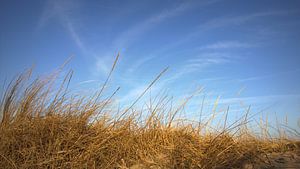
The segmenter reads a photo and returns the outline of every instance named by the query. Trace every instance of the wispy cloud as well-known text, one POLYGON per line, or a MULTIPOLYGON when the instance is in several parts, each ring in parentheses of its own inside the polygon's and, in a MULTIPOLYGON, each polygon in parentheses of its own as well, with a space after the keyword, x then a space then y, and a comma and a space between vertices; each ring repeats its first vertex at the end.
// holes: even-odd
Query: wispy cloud
POLYGON ((119 98, 119 102, 121 103, 125 103, 125 104, 129 102, 129 103, 135 99, 138 98, 139 95, 146 89, 148 85, 144 84, 140 84, 140 85, 133 88, 129 90, 126 94, 119 98))
POLYGON ((87 50, 81 38, 77 32, 75 31, 75 27, 74 27, 72 22, 69 21, 71 20, 66 20, 66 28, 70 34, 72 38, 78 47, 80 48, 82 52, 87 53, 87 50))
MULTIPOLYGON (((171 18, 178 15, 183 12, 189 8, 189 3, 183 3, 173 8, 165 10, 148 18, 141 22, 136 24, 130 28, 121 33, 117 38, 113 40, 113 45, 114 50, 117 49, 121 51, 123 55, 130 46, 136 41, 141 38, 141 36, 149 30, 156 26, 167 19, 171 18)), ((99 71, 106 72, 107 70, 107 61, 101 57, 99 57, 98 59, 97 57, 96 67, 96 71, 99 72, 99 71)), ((156 58, 152 56, 148 56, 150 57, 144 57, 141 59, 135 62, 135 64, 131 67, 128 70, 129 73, 133 72, 134 70, 142 65, 146 62, 154 58, 156 58)), ((109 55, 112 51, 107 51, 106 50, 105 55, 109 55)))
MULTIPOLYGON (((145 83, 141 84, 138 84, 132 88, 131 88, 123 95, 117 100, 124 105, 126 105, 130 104, 138 98, 145 90, 149 85, 150 83, 149 81, 149 84, 145 83)), ((162 81, 164 80, 156 82, 147 92, 146 95, 143 96, 139 102, 144 103, 142 102, 147 101, 148 97, 147 96, 151 91, 151 95, 155 97, 163 90, 161 89, 166 89, 165 86, 166 88, 164 81, 162 81)))
POLYGON ((77 46, 83 53, 84 53, 88 52, 82 40, 77 31, 71 18, 71 17, 74 12, 79 6, 78 2, 76 1, 62 0, 49 0, 51 1, 47 1, 42 14, 38 23, 37 29, 41 29, 43 27, 48 24, 48 23, 52 18, 57 19, 60 23, 66 30, 69 34, 72 39, 77 46))
POLYGON ((221 41, 211 44, 200 47, 200 50, 212 49, 216 50, 221 49, 230 49, 243 48, 247 48, 255 46, 252 44, 247 43, 238 41, 221 41))
POLYGON ((209 68, 213 66, 216 66, 229 63, 235 62, 238 59, 235 56, 228 53, 210 52, 204 52, 195 57, 193 57, 184 62, 184 63, 175 73, 165 80, 166 81, 170 83, 183 77, 191 73, 204 71, 204 70, 209 68))
POLYGON ((101 82, 98 80, 84 80, 86 81, 82 81, 78 83, 78 85, 91 84, 89 83, 101 82))
MULTIPOLYGON (((278 16, 287 15, 291 13, 291 11, 270 11, 268 12, 258 12, 244 15, 240 16, 230 16, 220 17, 210 20, 199 25, 198 30, 193 32, 189 33, 179 40, 169 44, 163 47, 160 51, 161 53, 170 51, 178 46, 188 42, 202 35, 206 31, 211 30, 222 27, 230 26, 234 26, 248 23, 248 22, 265 17, 271 17, 278 16)), ((202 54, 196 58, 194 57, 186 62, 169 80, 172 81, 180 78, 183 76, 193 72, 203 70, 203 69, 213 65, 218 65, 236 61, 236 58, 231 55, 225 53, 213 52, 215 53, 203 52, 206 54, 202 54)), ((220 41, 218 42, 198 47, 197 51, 198 50, 210 50, 233 49, 242 49, 255 47, 259 44, 255 43, 252 43, 236 41, 220 41)))
MULTIPOLYGON (((141 22, 138 23, 134 25, 130 28, 123 32, 114 40, 113 45, 115 48, 121 50, 123 54, 127 51, 130 46, 141 38, 147 32, 153 28, 157 27, 159 24, 164 22, 165 21, 174 17, 182 15, 185 12, 193 8, 198 7, 198 8, 207 6, 215 3, 220 1, 222 0, 214 0, 206 1, 207 0, 199 2, 191 1, 185 1, 178 4, 170 8, 166 8, 166 9, 145 19, 141 22)), ((158 55, 148 55, 138 60, 128 69, 128 73, 130 73, 134 72, 134 71, 145 63, 151 60, 156 58, 158 55)))
POLYGON ((100 74, 101 75, 108 75, 109 72, 111 68, 113 61, 114 56, 116 56, 116 54, 112 55, 99 55, 95 56, 96 61, 95 64, 96 65, 95 69, 93 73, 94 73, 94 75, 100 74))
MULTIPOLYGON (((167 78, 163 80, 163 83, 170 83, 174 81, 179 79, 184 76, 194 72, 200 72, 212 66, 216 66, 224 64, 232 63, 237 61, 239 57, 238 57, 231 53, 225 52, 210 52, 202 51, 200 50, 211 49, 224 49, 243 48, 247 48, 255 46, 249 43, 244 43, 237 41, 222 41, 220 42, 215 42, 217 43, 207 45, 199 48, 201 53, 196 56, 197 57, 193 56, 191 58, 186 60, 182 65, 178 65, 180 66, 175 73, 171 75, 167 78)), ((131 72, 144 63, 156 57, 154 56, 150 56, 152 57, 146 57, 138 61, 136 66, 135 66, 131 69, 130 70, 131 72)), ((217 79, 212 79, 215 80, 217 79)))
POLYGON ((277 16, 286 15, 296 12, 294 11, 268 11, 266 12, 258 12, 250 14, 238 16, 228 16, 216 18, 209 21, 205 23, 201 24, 199 28, 202 29, 206 30, 223 27, 228 26, 234 26, 243 24, 247 22, 252 21, 256 19, 260 19, 264 17, 277 16))
POLYGON ((232 60, 233 56, 231 56, 227 53, 211 52, 206 52, 208 53, 203 53, 195 57, 188 60, 187 59, 187 63, 191 64, 191 65, 196 63, 197 64, 202 64, 207 65, 218 64, 228 62, 231 58, 232 60))
POLYGON ((65 29, 70 36, 73 41, 80 50, 84 56, 87 56, 94 57, 95 61, 96 69, 92 71, 95 75, 99 76, 100 75, 107 75, 110 69, 113 59, 114 55, 109 55, 114 53, 105 54, 105 55, 93 52, 90 48, 87 47, 87 46, 82 39, 82 38, 78 32, 78 26, 76 25, 83 25, 74 21, 75 15, 77 9, 80 8, 80 4, 78 1, 64 0, 49 0, 46 4, 43 12, 38 23, 37 29, 40 29, 47 25, 49 21, 53 19, 59 22, 65 29))
POLYGON ((187 72, 200 71, 210 66, 213 66, 227 63, 232 62, 234 61, 234 57, 226 53, 212 52, 206 52, 208 53, 203 53, 197 56, 186 61, 186 63, 183 67, 187 72))
MULTIPOLYGON (((118 49, 122 54, 124 56, 127 49, 136 41, 141 38, 142 35, 164 21, 173 17, 177 16, 185 11, 191 7, 191 3, 185 2, 171 8, 169 8, 164 10, 159 13, 155 14, 152 16, 143 20, 143 21, 138 23, 134 25, 130 28, 122 32, 117 38, 113 40, 112 44, 114 50, 118 49)), ((94 70, 94 74, 105 74, 109 71, 110 65, 109 63, 112 61, 112 56, 110 56, 114 53, 109 48, 108 51, 103 51, 105 52, 101 55, 96 56, 96 61, 94 70)), ((135 61, 131 61, 134 63, 126 70, 125 74, 129 74, 133 73, 137 69, 145 63, 155 58, 157 56, 152 55, 150 56, 145 56, 135 61)))
MULTIPOLYGON (((222 17, 218 18, 208 21, 201 25, 197 31, 188 34, 183 38, 178 41, 166 45, 160 52, 161 53, 165 52, 181 44, 188 42, 193 39, 201 35, 205 30, 217 28, 227 26, 244 24, 246 23, 262 17, 285 15, 289 13, 288 11, 272 11, 270 12, 259 12, 240 16, 226 17, 222 17)), ((210 67, 234 62, 238 59, 232 56, 232 54, 216 52, 201 52, 203 53, 186 61, 183 65, 179 67, 175 73, 168 78, 164 79, 162 83, 167 83, 172 82, 179 79, 184 76, 197 71, 202 71, 210 67)), ((132 28, 122 34, 115 42, 121 46, 127 43, 128 45, 127 47, 140 37, 144 33, 166 19, 176 16, 185 11, 189 6, 185 4, 185 5, 177 7, 165 13, 164 12, 148 19, 143 22, 136 25, 132 28), (147 27, 148 24, 152 26, 147 27)), ((256 47, 257 44, 231 40, 227 41, 221 41, 203 46, 199 47, 200 51, 203 50, 209 50, 232 49, 243 49, 247 48, 256 47)), ((145 63, 155 58, 160 55, 151 54, 135 62, 132 67, 128 69, 128 72, 133 72, 145 63)))
POLYGON ((259 80, 269 78, 279 77, 280 76, 284 76, 292 73, 299 72, 300 70, 300 69, 295 69, 293 70, 284 71, 280 72, 274 73, 263 75, 248 77, 235 80, 233 81, 244 82, 259 80))
POLYGON ((146 56, 140 57, 142 58, 133 63, 133 65, 129 68, 127 72, 129 73, 133 73, 135 71, 140 67, 146 63, 147 62, 148 62, 157 57, 158 56, 152 55, 148 56, 146 56))
MULTIPOLYGON (((252 109, 256 109, 260 111, 277 106, 281 106, 287 103, 292 102, 299 102, 300 100, 300 94, 289 94, 275 95, 277 94, 271 95, 252 96, 246 97, 227 97, 223 98, 219 95, 210 95, 205 94, 205 96, 209 96, 204 102, 207 107, 213 106, 216 102, 216 101, 218 97, 218 107, 224 112, 229 105, 232 109, 229 111, 233 113, 232 108, 236 108, 238 112, 242 112, 249 108, 250 105, 252 109)), ((193 107, 198 107, 201 102, 203 99, 203 97, 198 97, 191 101, 190 106, 193 107)))
MULTIPOLYGON (((207 21, 202 21, 194 32, 189 32, 179 39, 178 40, 165 45, 160 50, 161 53, 170 51, 179 46, 186 43, 190 42, 190 41, 200 37, 205 34, 206 31, 213 31, 218 28, 220 28, 240 25, 245 24, 246 24, 251 21, 254 21, 261 18, 268 17, 285 16, 294 13, 298 12, 296 11, 286 11, 282 10, 284 11, 278 11, 260 12, 256 12, 248 14, 235 16, 223 16, 214 18, 207 21)), ((250 44, 244 43, 246 42, 228 41, 229 42, 224 41, 222 42, 217 42, 220 44, 212 44, 212 46, 206 46, 206 48, 223 48, 243 47, 253 47, 257 45, 250 44)))
POLYGON ((231 105, 229 104, 234 104, 242 102, 246 104, 256 104, 271 103, 275 103, 280 102, 284 100, 298 100, 300 99, 300 95, 298 94, 291 95, 287 94, 288 95, 269 95, 259 96, 245 97, 241 97, 229 98, 221 99, 219 103, 222 104, 231 105))
POLYGON ((117 39, 114 40, 114 45, 118 48, 125 49, 129 47, 133 42, 137 40, 146 32, 166 20, 179 15, 192 8, 196 6, 200 7, 201 6, 205 6, 219 1, 221 0, 214 0, 210 1, 201 1, 201 3, 198 3, 190 1, 185 1, 171 8, 168 8, 148 18, 147 18, 141 22, 136 24, 132 27, 120 34, 117 39))

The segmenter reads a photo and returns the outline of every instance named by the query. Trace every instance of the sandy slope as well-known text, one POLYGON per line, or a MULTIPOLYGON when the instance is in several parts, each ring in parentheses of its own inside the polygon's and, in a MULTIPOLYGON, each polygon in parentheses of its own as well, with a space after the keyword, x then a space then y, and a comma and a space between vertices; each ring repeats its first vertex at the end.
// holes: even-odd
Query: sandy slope
POLYGON ((300 154, 298 153, 292 152, 294 153, 288 152, 286 153, 275 153, 269 154, 264 157, 262 157, 262 160, 265 162, 263 163, 257 164, 251 165, 253 164, 245 164, 244 169, 300 169, 300 154))

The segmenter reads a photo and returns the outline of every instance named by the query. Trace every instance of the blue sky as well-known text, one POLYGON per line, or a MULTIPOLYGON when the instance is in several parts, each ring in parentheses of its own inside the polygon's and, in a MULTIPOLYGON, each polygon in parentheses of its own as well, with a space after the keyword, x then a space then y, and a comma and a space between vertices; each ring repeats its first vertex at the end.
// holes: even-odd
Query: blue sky
MULTIPOLYGON (((152 90, 154 94, 162 89, 167 89, 169 94, 179 99, 193 91, 198 86, 204 86, 204 92, 198 96, 190 103, 190 107, 197 107, 205 94, 208 104, 220 96, 220 110, 228 105, 233 105, 232 114, 239 112, 247 105, 252 105, 254 112, 262 110, 272 116, 276 113, 280 120, 287 114, 289 117, 291 126, 298 129, 297 124, 300 112, 300 16, 300 2, 296 0, 281 1, 273 0, 242 1, 224 0, 181 1, 177 0, 153 1, 140 0, 120 1, 85 1, 81 0, 27 1, 6 0, 0 2, 0 80, 8 79, 34 64, 36 74, 46 74, 57 68, 70 56, 74 56, 66 69, 72 68, 75 72, 72 84, 73 89, 87 93, 97 90, 107 75, 116 54, 120 51, 120 59, 112 80, 110 84, 111 89, 122 86, 116 98, 119 102, 129 102, 140 94, 162 69, 169 66, 169 70, 152 90)), ((198 114, 189 114, 188 117, 196 117, 198 114)))

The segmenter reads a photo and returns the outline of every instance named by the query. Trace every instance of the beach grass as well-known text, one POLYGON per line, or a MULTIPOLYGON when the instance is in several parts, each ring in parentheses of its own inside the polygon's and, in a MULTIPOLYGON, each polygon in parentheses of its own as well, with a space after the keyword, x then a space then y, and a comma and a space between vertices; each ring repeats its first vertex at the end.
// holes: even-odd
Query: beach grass
POLYGON ((30 80, 31 70, 24 73, 14 79, 5 89, 1 99, 0 150, 0 168, 125 168, 201 168, 205 169, 242 168, 252 167, 257 168, 257 164, 271 165, 267 155, 271 153, 281 153, 288 152, 299 153, 299 136, 295 132, 296 137, 290 138, 286 133, 274 138, 268 134, 268 124, 260 125, 260 135, 248 128, 248 123, 251 118, 247 113, 240 119, 230 124, 226 124, 226 115, 224 119, 224 126, 217 128, 211 123, 212 118, 198 122, 189 122, 188 120, 176 118, 177 113, 181 111, 190 98, 189 96, 181 105, 174 105, 172 109, 165 109, 169 103, 168 97, 159 97, 156 102, 149 106, 146 111, 137 108, 135 104, 157 80, 165 70, 158 75, 139 98, 125 109, 119 109, 112 113, 113 99, 118 89, 109 96, 104 98, 103 93, 115 66, 115 63, 103 86, 91 96, 76 95, 68 88, 72 75, 72 71, 66 74, 59 87, 56 86, 58 72, 45 77, 30 80))

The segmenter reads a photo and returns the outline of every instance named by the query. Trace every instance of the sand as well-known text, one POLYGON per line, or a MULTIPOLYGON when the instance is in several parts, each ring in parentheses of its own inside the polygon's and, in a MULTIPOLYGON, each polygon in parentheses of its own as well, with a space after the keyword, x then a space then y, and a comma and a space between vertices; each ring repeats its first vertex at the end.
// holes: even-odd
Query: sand
POLYGON ((262 162, 258 162, 257 164, 245 164, 243 168, 246 169, 300 169, 300 155, 299 153, 291 152, 288 152, 284 153, 275 153, 267 154, 261 158, 262 162))

